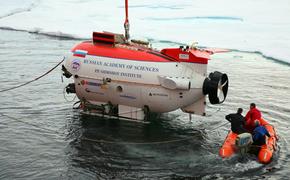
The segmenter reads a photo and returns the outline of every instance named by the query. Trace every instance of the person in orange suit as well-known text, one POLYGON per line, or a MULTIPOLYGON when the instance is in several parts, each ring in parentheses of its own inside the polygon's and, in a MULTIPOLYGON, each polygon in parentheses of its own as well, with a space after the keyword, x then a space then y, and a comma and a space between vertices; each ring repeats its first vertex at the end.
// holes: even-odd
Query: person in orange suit
POLYGON ((246 121, 245 126, 245 130, 246 128, 248 132, 252 133, 255 128, 255 120, 260 120, 262 116, 260 110, 256 108, 256 104, 255 103, 251 103, 250 106, 250 108, 245 117, 246 121))

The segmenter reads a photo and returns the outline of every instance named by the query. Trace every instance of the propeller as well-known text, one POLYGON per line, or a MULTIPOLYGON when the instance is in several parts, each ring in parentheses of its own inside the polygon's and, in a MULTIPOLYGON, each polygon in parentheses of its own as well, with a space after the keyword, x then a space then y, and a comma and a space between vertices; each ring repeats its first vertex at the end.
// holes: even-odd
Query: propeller
POLYGON ((226 98, 228 90, 228 87, 229 83, 227 75, 217 71, 214 72, 209 74, 209 77, 205 79, 203 86, 203 91, 204 95, 209 95, 209 100, 211 104, 219 104, 224 102, 226 98))
POLYGON ((224 90, 223 89, 223 88, 227 88, 226 86, 228 82, 228 80, 227 80, 224 82, 222 82, 222 79, 221 79, 218 84, 217 92, 217 96, 219 99, 221 104, 222 103, 224 102, 226 98, 226 94, 224 90))

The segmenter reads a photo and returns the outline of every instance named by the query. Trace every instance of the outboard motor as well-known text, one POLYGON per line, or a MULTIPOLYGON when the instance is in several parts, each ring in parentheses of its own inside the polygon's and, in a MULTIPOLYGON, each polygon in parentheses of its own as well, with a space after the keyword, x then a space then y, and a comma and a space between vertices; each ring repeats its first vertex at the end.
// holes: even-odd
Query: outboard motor
POLYGON ((208 94, 210 103, 213 104, 220 104, 224 102, 226 98, 228 90, 229 83, 228 81, 228 77, 227 75, 217 71, 214 72, 209 74, 209 77, 204 80, 203 87, 203 94, 206 95, 208 94))
POLYGON ((243 134, 239 134, 237 138, 236 137, 236 141, 235 144, 241 154, 243 155, 249 151, 250 146, 253 142, 252 135, 249 133, 241 133, 243 134))

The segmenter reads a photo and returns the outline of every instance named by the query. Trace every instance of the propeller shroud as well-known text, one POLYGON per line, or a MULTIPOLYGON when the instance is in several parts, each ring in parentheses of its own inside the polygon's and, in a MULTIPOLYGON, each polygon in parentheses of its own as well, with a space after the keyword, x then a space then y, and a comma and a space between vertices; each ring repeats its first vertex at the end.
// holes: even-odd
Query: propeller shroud
POLYGON ((203 87, 203 94, 206 95, 208 94, 210 103, 213 104, 220 104, 224 102, 226 98, 228 90, 229 82, 227 74, 222 73, 217 71, 210 73, 208 77, 204 80, 203 87))

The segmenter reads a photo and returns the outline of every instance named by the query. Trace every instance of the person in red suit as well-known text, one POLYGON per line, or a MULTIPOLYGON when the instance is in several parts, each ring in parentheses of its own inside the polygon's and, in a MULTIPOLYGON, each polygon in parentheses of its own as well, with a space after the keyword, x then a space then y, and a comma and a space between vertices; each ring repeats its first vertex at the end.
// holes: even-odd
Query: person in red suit
POLYGON ((251 103, 250 105, 250 109, 247 113, 245 117, 246 120, 245 127, 251 134, 255 128, 255 120, 260 120, 262 115, 261 114, 260 109, 259 111, 256 107, 256 104, 255 103, 251 103))

